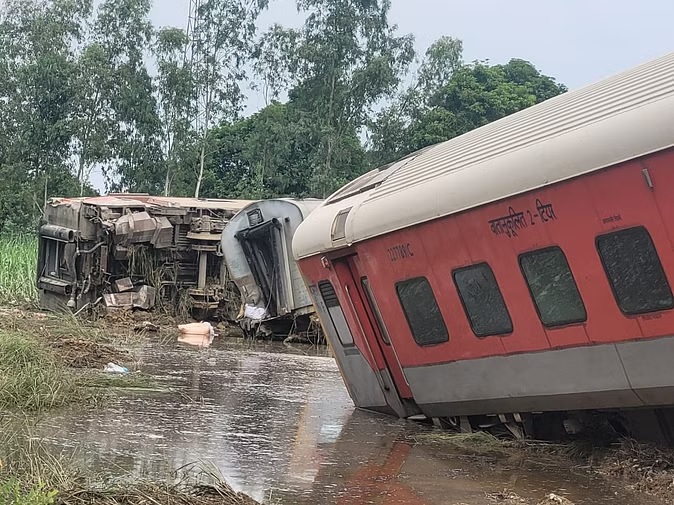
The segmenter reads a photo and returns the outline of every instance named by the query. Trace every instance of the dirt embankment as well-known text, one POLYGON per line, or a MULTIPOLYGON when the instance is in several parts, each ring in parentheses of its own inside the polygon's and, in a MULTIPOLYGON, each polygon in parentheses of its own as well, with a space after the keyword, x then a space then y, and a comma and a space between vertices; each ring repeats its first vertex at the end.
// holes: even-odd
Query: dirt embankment
POLYGON ((604 453, 595 464, 595 470, 601 474, 616 479, 635 491, 659 498, 668 504, 674 503, 674 450, 662 448, 629 440, 623 440, 620 444, 604 453))
MULTIPOLYGON (((627 490, 640 495, 648 495, 651 504, 653 499, 664 504, 674 504, 674 449, 659 447, 629 439, 616 439, 609 443, 604 439, 584 439, 563 443, 551 443, 522 440, 501 439, 484 432, 465 434, 438 431, 422 438, 425 442, 440 446, 451 446, 452 450, 457 449, 470 455, 489 456, 510 460, 543 459, 547 465, 572 468, 579 472, 586 472, 600 475, 616 486, 624 486, 627 490)), ((562 495, 550 494, 538 500, 524 498, 507 490, 488 494, 489 501, 499 505, 574 505, 562 495)))
POLYGON ((30 335, 37 341, 49 347, 53 352, 54 357, 60 361, 64 366, 74 368, 100 368, 109 362, 117 362, 129 360, 131 356, 128 351, 122 349, 122 341, 128 341, 128 336, 122 327, 117 327, 111 324, 108 329, 97 323, 85 323, 72 316, 51 314, 13 309, 0 309, 0 329, 10 332, 20 332, 30 335))
POLYGON ((150 335, 166 342, 177 337, 177 326, 181 321, 157 314, 144 312, 134 312, 123 310, 111 311, 103 317, 98 317, 94 320, 82 320, 70 314, 53 314, 0 307, 0 330, 21 332, 29 334, 52 350, 55 357, 66 367, 80 369, 102 369, 108 363, 128 364, 134 360, 132 349, 143 344, 150 335))

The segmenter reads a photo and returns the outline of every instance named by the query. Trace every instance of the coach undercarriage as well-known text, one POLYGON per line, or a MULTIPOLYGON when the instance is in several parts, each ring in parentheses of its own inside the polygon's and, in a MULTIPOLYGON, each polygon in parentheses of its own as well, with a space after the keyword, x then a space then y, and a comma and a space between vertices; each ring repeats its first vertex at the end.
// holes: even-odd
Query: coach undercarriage
POLYGON ((543 412, 446 417, 432 418, 433 424, 439 428, 460 433, 470 433, 482 431, 498 437, 547 441, 556 441, 591 438, 594 442, 609 441, 621 437, 629 437, 641 441, 674 446, 674 407, 657 408, 543 412))

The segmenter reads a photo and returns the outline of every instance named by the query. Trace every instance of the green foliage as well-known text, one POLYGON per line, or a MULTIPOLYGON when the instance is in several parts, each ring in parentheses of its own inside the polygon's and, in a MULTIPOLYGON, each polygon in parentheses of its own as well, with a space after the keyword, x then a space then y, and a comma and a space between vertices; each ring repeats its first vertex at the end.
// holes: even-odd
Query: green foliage
POLYGON ((278 24, 273 24, 266 33, 262 34, 254 49, 253 59, 253 66, 257 75, 262 81, 262 90, 267 106, 272 101, 277 101, 282 93, 288 90, 298 69, 297 49, 299 42, 300 34, 297 30, 285 28, 278 24))
MULTIPOLYGON (((297 118, 297 127, 308 150, 303 148, 297 151, 308 155, 296 161, 301 167, 311 167, 306 184, 308 193, 314 196, 325 197, 343 184, 367 170, 365 154, 358 138, 366 125, 376 104, 391 95, 398 87, 402 77, 414 57, 412 36, 396 36, 396 27, 388 24, 389 0, 376 0, 365 2, 358 0, 297 0, 298 10, 307 17, 300 30, 288 29, 275 25, 260 40, 256 70, 263 81, 266 96, 273 99, 278 97, 282 88, 286 85, 290 100, 288 106, 297 118)), ((263 160, 257 159, 258 173, 268 167, 268 152, 264 151, 263 160)))
POLYGON ((396 102, 382 111, 372 125, 372 157, 375 163, 385 163, 427 146, 450 139, 524 109, 565 92, 567 87, 555 82, 553 78, 543 75, 529 62, 515 58, 505 65, 490 65, 486 62, 460 64, 460 44, 449 44, 445 40, 441 45, 432 47, 427 54, 427 59, 422 65, 418 80, 412 88, 403 92, 396 102), (451 74, 442 74, 430 69, 438 68, 438 61, 453 62, 451 74))
POLYGON ((420 94, 421 101, 427 101, 437 90, 441 89, 449 83, 454 73, 462 67, 463 63, 462 58, 463 48, 463 44, 460 40, 445 36, 434 42, 428 49, 425 54, 425 58, 420 66, 418 78, 417 89, 420 94))
POLYGON ((210 131, 215 121, 232 120, 238 117, 243 99, 240 84, 245 79, 244 64, 248 62, 253 49, 253 39, 256 29, 255 21, 261 11, 267 7, 268 0, 229 0, 225 2, 218 0, 204 0, 199 7, 200 28, 193 41, 194 59, 192 71, 197 105, 197 133, 200 138, 200 155, 194 196, 199 198, 203 179, 207 153, 210 143, 210 131))
POLYGON ((100 167, 107 173, 112 187, 133 189, 138 186, 154 189, 157 170, 162 161, 159 149, 159 125, 152 80, 145 67, 144 53, 153 32, 147 18, 151 0, 103 1, 93 17, 92 1, 50 0, 7 0, 0 18, 0 132, 0 176, 11 183, 0 188, 0 231, 11 232, 18 228, 35 227, 48 197, 90 194, 89 177, 93 168, 100 167))
POLYGON ((11 181, 0 188, 0 231, 9 227, 25 228, 34 224, 47 197, 55 187, 54 180, 69 186, 72 181, 67 162, 70 146, 70 118, 74 97, 73 85, 75 64, 73 49, 81 35, 80 23, 90 8, 88 2, 72 2, 65 0, 34 2, 19 0, 7 0, 0 22, 0 73, 2 77, 0 87, 0 173, 3 181, 11 181))
POLYGON ((311 168, 308 163, 310 148, 306 142, 306 130, 297 111, 289 105, 274 103, 247 119, 223 125, 213 132, 213 142, 217 149, 209 160, 211 168, 204 182, 204 194, 209 195, 256 199, 274 197, 283 195, 296 196, 308 196, 307 183, 311 176, 311 168))
POLYGON ((18 331, 0 330, 0 407, 27 410, 42 410, 62 406, 78 400, 77 386, 73 377, 63 366, 55 360, 52 353, 45 344, 32 335, 18 331))
POLYGON ((413 75, 408 74, 416 56, 411 35, 401 35, 389 21, 390 0, 295 0, 304 22, 298 29, 274 25, 256 39, 256 21, 269 0, 203 0, 199 7, 200 28, 189 34, 175 26, 155 30, 148 17, 153 0, 5 0, 0 17, 0 180, 9 182, 0 186, 0 232, 6 235, 37 228, 47 198, 93 194, 89 181, 94 170, 103 171, 107 190, 221 197, 264 198, 281 196, 324 197, 372 167, 392 161, 419 148, 449 139, 563 92, 565 88, 527 62, 515 59, 504 65, 462 62, 462 41, 444 36, 430 46, 413 75), (245 85, 261 91, 267 106, 247 117, 242 117, 245 85), (254 69, 257 82, 248 82, 248 68, 254 69))
MULTIPOLYGON (((310 116, 297 108, 293 103, 283 104, 274 102, 249 118, 222 126, 213 132, 212 141, 216 149, 208 161, 210 168, 204 181, 204 194, 208 196, 254 199, 287 196, 303 198, 316 195, 314 184, 317 176, 312 163, 315 155, 315 146, 311 143, 315 125, 310 121, 310 116)), ((342 136, 333 156, 334 163, 341 167, 340 172, 333 175, 327 185, 337 188, 346 183, 366 165, 365 154, 358 138, 353 134, 342 136)))
POLYGON ((112 189, 116 191, 147 192, 158 193, 164 173, 160 145, 160 120, 158 114, 153 82, 144 61, 144 52, 152 43, 153 29, 148 17, 152 4, 151 0, 104 0, 99 7, 95 27, 95 40, 107 51, 110 83, 107 109, 113 117, 113 129, 107 129, 107 142, 113 149, 105 161, 112 189))
POLYGON ((7 505, 53 505, 58 492, 54 490, 50 490, 45 486, 41 485, 25 490, 20 482, 12 478, 4 482, 0 479, 0 503, 7 505))
POLYGON ((19 235, 12 237, 8 236, 0 237, 0 305, 36 306, 37 302, 37 291, 35 285, 35 270, 37 262, 37 238, 30 236, 19 235))
POLYGON ((173 181, 179 173, 181 165, 185 165, 191 145, 191 119, 194 115, 193 90, 193 74, 191 68, 184 62, 184 50, 188 40, 187 34, 181 29, 175 28, 166 28, 158 31, 153 49, 157 64, 156 91, 159 109, 159 117, 161 124, 161 146, 164 159, 164 195, 170 195, 173 181))

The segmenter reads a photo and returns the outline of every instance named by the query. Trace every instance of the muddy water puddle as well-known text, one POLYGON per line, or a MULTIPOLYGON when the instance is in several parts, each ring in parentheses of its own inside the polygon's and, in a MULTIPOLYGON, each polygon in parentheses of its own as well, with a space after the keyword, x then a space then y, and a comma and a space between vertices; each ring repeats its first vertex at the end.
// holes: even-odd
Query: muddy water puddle
POLYGON ((166 391, 122 393, 100 409, 72 409, 53 414, 38 423, 35 436, 72 457, 83 466, 114 479, 163 478, 182 466, 199 461, 215 465, 233 487, 266 504, 315 504, 484 505, 496 503, 494 494, 507 490, 536 503, 551 492, 570 498, 576 505, 612 503, 638 505, 656 503, 627 493, 582 470, 524 456, 470 455, 435 440, 432 427, 354 410, 334 361, 326 348, 288 347, 281 344, 246 344, 237 340, 216 340, 211 348, 200 350, 177 344, 173 346, 150 345, 141 354, 137 368, 156 378, 166 391))

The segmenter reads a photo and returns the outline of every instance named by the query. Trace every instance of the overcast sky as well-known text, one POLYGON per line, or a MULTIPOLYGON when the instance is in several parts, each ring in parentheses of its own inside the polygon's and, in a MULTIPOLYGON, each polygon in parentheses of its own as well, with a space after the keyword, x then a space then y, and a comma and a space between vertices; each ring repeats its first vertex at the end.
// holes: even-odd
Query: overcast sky
MULTIPOLYGON (((670 0, 513 0, 392 0, 391 22, 398 25, 400 33, 410 33, 415 36, 418 52, 422 52, 438 37, 445 35, 463 39, 465 60, 488 59, 494 63, 507 62, 511 57, 529 60, 546 74, 554 77, 573 89, 611 75, 674 50, 672 23, 674 19, 674 2, 670 0)), ((156 0, 152 15, 155 26, 186 26, 189 0, 156 0)), ((260 20, 261 29, 273 22, 296 26, 301 22, 297 14, 294 0, 271 0, 271 8, 260 20)), ((248 114, 263 105, 260 97, 250 96, 248 114)))

